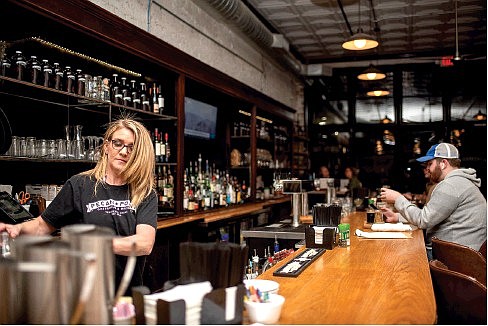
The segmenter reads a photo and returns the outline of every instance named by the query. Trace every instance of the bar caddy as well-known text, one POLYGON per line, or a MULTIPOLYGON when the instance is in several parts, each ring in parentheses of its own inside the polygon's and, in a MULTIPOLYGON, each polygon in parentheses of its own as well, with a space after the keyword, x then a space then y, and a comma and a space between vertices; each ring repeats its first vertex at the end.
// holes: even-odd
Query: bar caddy
POLYGON ((305 240, 307 248, 319 248, 332 249, 338 245, 338 226, 340 222, 342 207, 336 204, 317 204, 313 206, 313 225, 308 225, 305 229, 305 240))

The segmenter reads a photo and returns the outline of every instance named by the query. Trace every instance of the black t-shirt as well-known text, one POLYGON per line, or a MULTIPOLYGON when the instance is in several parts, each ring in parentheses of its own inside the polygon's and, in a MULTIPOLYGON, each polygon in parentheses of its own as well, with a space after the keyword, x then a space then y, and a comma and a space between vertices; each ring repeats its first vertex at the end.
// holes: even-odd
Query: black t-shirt
MULTIPOLYGON (((64 185, 58 194, 42 214, 42 218, 48 223, 58 229, 70 224, 91 224, 112 229, 117 236, 129 236, 135 234, 137 224, 147 224, 157 228, 157 197, 154 191, 146 197, 136 210, 132 206, 129 199, 129 189, 128 185, 117 186, 100 183, 94 195, 95 179, 88 176, 78 174, 70 178, 64 185)), ((129 288, 143 284, 143 272, 146 256, 139 256, 129 288)), ((115 255, 116 261, 116 289, 120 283, 127 260, 127 256, 115 255)))

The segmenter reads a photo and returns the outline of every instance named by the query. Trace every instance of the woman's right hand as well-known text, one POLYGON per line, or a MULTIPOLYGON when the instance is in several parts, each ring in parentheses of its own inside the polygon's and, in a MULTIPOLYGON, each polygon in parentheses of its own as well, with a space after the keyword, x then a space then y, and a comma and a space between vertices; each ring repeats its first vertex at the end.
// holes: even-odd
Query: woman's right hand
POLYGON ((15 238, 20 234, 21 228, 20 224, 14 225, 10 224, 0 223, 0 232, 6 231, 9 235, 11 238, 15 238))

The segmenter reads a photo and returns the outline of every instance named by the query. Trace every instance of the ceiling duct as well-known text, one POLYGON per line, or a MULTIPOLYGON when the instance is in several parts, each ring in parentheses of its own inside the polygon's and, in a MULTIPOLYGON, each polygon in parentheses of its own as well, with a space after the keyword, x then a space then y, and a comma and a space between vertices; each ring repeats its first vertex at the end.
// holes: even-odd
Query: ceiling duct
POLYGON ((226 18, 232 22, 252 39, 262 46, 275 50, 280 54, 277 58, 291 68, 294 73, 300 75, 301 75, 308 70, 302 67, 301 63, 297 61, 289 51, 289 44, 281 34, 272 34, 266 27, 251 11, 248 7, 243 4, 241 0, 205 0, 209 5, 216 10, 226 18))

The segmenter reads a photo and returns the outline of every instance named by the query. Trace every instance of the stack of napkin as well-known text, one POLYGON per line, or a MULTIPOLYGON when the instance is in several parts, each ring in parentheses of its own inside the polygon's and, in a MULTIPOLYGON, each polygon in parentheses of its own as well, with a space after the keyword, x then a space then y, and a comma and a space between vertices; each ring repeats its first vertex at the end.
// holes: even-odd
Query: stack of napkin
POLYGON ((187 325, 196 325, 201 324, 200 320, 201 316, 201 309, 203 297, 208 293, 212 291, 212 287, 210 281, 204 281, 206 282, 193 283, 185 285, 178 285, 169 290, 162 292, 146 295, 144 297, 144 302, 146 322, 148 324, 156 324, 157 318, 157 310, 156 305, 158 298, 169 302, 180 300, 184 300, 186 309, 185 312, 185 320, 187 325))
POLYGON ((400 231, 398 232, 412 231, 412 229, 410 225, 403 224, 402 222, 397 222, 399 223, 376 223, 372 224, 371 229, 373 231, 400 231))

